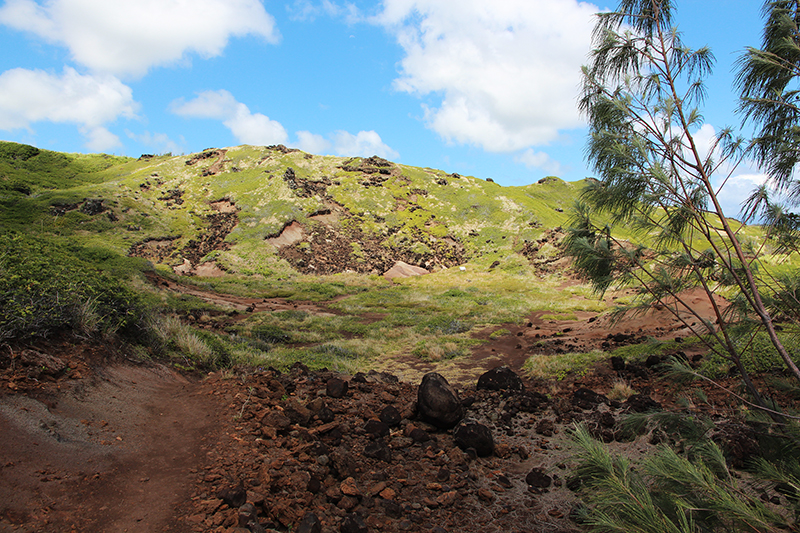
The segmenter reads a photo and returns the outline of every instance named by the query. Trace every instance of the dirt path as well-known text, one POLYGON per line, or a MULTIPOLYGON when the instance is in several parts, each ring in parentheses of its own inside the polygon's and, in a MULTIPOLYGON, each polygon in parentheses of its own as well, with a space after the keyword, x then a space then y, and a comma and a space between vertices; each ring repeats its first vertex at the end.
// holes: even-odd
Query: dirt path
POLYGON ((0 397, 0 531, 28 532, 53 531, 111 532, 140 531, 178 531, 173 507, 187 499, 193 469, 203 461, 206 436, 216 424, 216 409, 195 384, 163 367, 110 366, 102 369, 91 379, 64 383, 54 391, 34 397, 15 395, 0 397))
POLYGON ((176 282, 160 276, 154 273, 148 273, 147 277, 153 284, 163 290, 194 296, 214 305, 225 308, 232 308, 239 312, 269 312, 293 310, 305 311, 311 314, 322 316, 335 316, 337 312, 322 305, 306 301, 292 301, 281 298, 249 298, 205 290, 189 285, 176 282))

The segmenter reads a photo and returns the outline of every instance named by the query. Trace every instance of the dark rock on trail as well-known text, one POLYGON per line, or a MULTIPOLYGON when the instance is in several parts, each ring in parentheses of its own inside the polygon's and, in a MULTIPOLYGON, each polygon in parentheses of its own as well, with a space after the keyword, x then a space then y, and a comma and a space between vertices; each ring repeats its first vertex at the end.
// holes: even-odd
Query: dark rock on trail
POLYGON ((624 409, 629 412, 642 413, 661 409, 661 404, 650 397, 650 396, 642 394, 637 394, 628 398, 623 404, 624 409))
POLYGON ((541 469, 534 469, 526 475, 526 482, 529 486, 534 488, 541 489, 548 488, 552 483, 552 478, 544 473, 541 469))
POLYGON ((361 516, 356 513, 352 513, 347 515, 340 528, 341 533, 367 533, 369 529, 361 516))
POLYGON ((390 434, 390 429, 388 425, 380 420, 371 419, 366 422, 364 426, 364 430, 371 438, 376 439, 382 437, 386 437, 390 434))
POLYGON ((435 426, 442 429, 449 429, 456 426, 464 416, 464 409, 457 393, 444 377, 437 373, 428 373, 423 378, 418 390, 417 408, 421 417, 435 426))
POLYGON ((486 457, 490 455, 494 452, 494 440, 490 429, 486 426, 475 421, 470 420, 461 422, 455 429, 453 435, 455 444, 464 450, 474 449, 479 457, 486 457))
POLYGON ((583 387, 574 391, 572 399, 573 403, 582 409, 590 409, 599 404, 604 403, 608 404, 609 402, 608 398, 589 389, 583 387))
POLYGON ((369 443, 365 446, 364 453, 367 457, 380 460, 389 464, 392 460, 392 450, 381 437, 369 443))
POLYGON ((499 366, 485 373, 479 377, 477 384, 477 389, 494 390, 492 391, 505 390, 515 390, 519 391, 524 389, 524 385, 521 379, 513 370, 506 366, 499 366))
POLYGON ((391 427, 397 426, 402 420, 402 416, 398 409, 393 406, 386 406, 381 412, 379 417, 382 422, 391 427))
POLYGON ((328 397, 335 398, 342 398, 347 394, 348 390, 348 382, 338 378, 332 378, 328 380, 326 387, 326 393, 328 397))
POLYGON ((235 486, 229 486, 220 490, 217 495, 219 499, 223 500, 225 504, 232 508, 239 508, 245 504, 247 500, 247 492, 242 483, 235 486))
POLYGON ((318 517, 314 513, 308 512, 304 516, 298 525, 297 529, 297 533, 322 533, 322 525, 318 517))

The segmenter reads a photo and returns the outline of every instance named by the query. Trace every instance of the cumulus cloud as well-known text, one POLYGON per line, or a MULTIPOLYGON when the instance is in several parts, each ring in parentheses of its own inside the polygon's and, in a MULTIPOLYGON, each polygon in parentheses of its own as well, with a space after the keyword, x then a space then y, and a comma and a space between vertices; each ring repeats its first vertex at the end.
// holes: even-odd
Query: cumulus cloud
POLYGON ((106 129, 106 125, 120 117, 135 118, 139 105, 133 99, 131 89, 111 75, 100 76, 82 75, 70 68, 65 68, 63 74, 57 75, 39 70, 16 68, 0 74, 0 130, 31 129, 32 124, 43 121, 59 123, 76 124, 86 140, 86 146, 92 150, 107 150, 120 145, 119 138, 106 129))
POLYGON ((536 168, 544 171, 551 175, 560 175, 563 169, 561 165, 558 161, 552 159, 547 153, 534 151, 531 147, 515 158, 515 161, 523 164, 530 169, 536 168))
POLYGON ((224 90, 200 92, 196 98, 190 101, 176 100, 170 107, 172 112, 183 117, 216 119, 221 121, 233 134, 238 141, 245 144, 260 145, 268 145, 285 143, 288 137, 286 130, 281 124, 260 113, 252 113, 246 105, 237 101, 229 91, 224 90))
POLYGON ((167 134, 161 133, 152 133, 148 131, 141 134, 136 134, 129 131, 125 131, 128 137, 144 145, 153 149, 158 153, 171 153, 176 154, 184 152, 185 139, 181 136, 180 142, 173 141, 167 134))
POLYGON ((594 5, 574 0, 507 0, 491 3, 481 0, 384 0, 382 12, 372 20, 391 31, 404 50, 405 56, 400 63, 400 77, 395 80, 395 88, 421 97, 431 95, 442 100, 437 104, 424 109, 428 126, 450 142, 477 145, 491 152, 509 152, 547 143, 557 138, 560 130, 582 126, 576 107, 581 65, 586 64, 594 21, 592 15, 600 10, 594 5))
POLYGON ((395 159, 399 158, 399 154, 394 150, 384 143, 378 133, 374 131, 361 131, 354 135, 345 131, 338 131, 333 134, 333 143, 335 152, 339 155, 352 156, 370 156, 375 155, 389 159, 395 159))
POLYGON ((300 21, 312 21, 319 16, 327 16, 335 18, 342 18, 346 23, 351 24, 362 21, 363 17, 360 11, 356 5, 350 2, 338 3, 331 0, 323 0, 320 2, 315 2, 311 0, 296 0, 291 4, 286 7, 292 19, 300 21))
POLYGON ((321 135, 312 133, 308 131, 299 131, 296 133, 298 140, 295 147, 306 152, 314 154, 325 154, 331 147, 331 142, 326 139, 321 135))
POLYGON ((344 156, 368 156, 377 155, 384 158, 395 159, 399 158, 399 154, 383 142, 379 134, 374 131, 361 131, 355 134, 340 130, 333 133, 329 138, 306 131, 297 131, 298 140, 295 146, 308 153, 323 154, 330 151, 334 154, 344 156))
POLYGON ((95 71, 118 75, 141 76, 152 66, 174 63, 192 52, 206 58, 220 55, 231 37, 257 35, 271 43, 277 43, 280 37, 273 18, 258 0, 140 0, 133 2, 119 2, 104 0, 47 0, 43 5, 31 0, 8 0, 0 9, 0 23, 16 29, 33 33, 51 42, 67 46, 75 61, 95 71))

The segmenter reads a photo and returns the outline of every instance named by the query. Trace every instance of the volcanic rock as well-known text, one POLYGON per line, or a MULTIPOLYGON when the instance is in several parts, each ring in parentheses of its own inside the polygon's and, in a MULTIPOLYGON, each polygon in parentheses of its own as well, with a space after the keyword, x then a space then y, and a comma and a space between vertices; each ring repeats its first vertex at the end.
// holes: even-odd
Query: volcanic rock
POLYGON ((505 390, 524 390, 524 385, 521 379, 513 370, 506 366, 498 366, 480 376, 477 385, 477 389, 494 390, 492 391, 505 390))
POLYGON ((402 417, 399 411, 393 406, 386 406, 381 412, 379 417, 382 422, 391 427, 397 426, 402 421, 402 417))
POLYGON ((348 382, 338 378, 332 378, 327 382, 326 393, 328 397, 335 398, 342 398, 347 394, 348 390, 348 382))
POLYGON ((322 525, 318 517, 314 513, 308 512, 304 516, 298 525, 297 533, 321 533, 322 529, 322 525))
POLYGON ((491 455, 494 451, 494 440, 490 429, 486 426, 475 421, 464 421, 455 428, 453 435, 455 444, 464 450, 474 449, 478 456, 483 457, 491 455))
POLYGON ((433 372, 425 375, 418 390, 417 408, 421 417, 435 426, 442 429, 449 429, 456 426, 464 416, 464 409, 457 393, 442 375, 433 372))
POLYGON ((223 500, 230 508, 239 508, 245 504, 247 500, 247 492, 242 483, 236 486, 229 486, 219 491, 217 497, 223 500))
POLYGON ((552 478, 540 470, 542 469, 533 469, 526 477, 526 483, 531 487, 542 489, 550 486, 552 482, 552 478))

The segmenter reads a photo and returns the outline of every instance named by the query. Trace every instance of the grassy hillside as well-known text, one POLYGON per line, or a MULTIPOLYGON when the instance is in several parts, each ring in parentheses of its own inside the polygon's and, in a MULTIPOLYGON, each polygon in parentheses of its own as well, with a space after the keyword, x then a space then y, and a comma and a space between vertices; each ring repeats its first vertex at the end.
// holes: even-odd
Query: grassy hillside
POLYGON ((556 256, 554 229, 567 221, 569 209, 582 185, 549 178, 525 187, 505 187, 473 177, 391 163, 383 159, 316 156, 280 146, 213 149, 187 156, 145 156, 134 158, 57 153, 4 141, 0 146, 0 236, 3 244, 0 277, 9 296, 1 304, 0 339, 19 339, 47 335, 64 327, 92 335, 128 335, 145 355, 172 353, 180 360, 215 366, 247 361, 280 365, 302 360, 314 365, 349 367, 376 363, 376 357, 412 355, 425 360, 448 359, 469 353, 471 331, 490 325, 519 320, 530 311, 598 308, 598 303, 581 299, 567 303, 556 279, 536 278, 535 258, 543 263, 556 256), (277 297, 328 302, 338 317, 299 313, 255 313, 233 324, 227 318, 233 309, 189 295, 157 291, 141 274, 154 268, 163 275, 194 274, 185 282, 243 297, 277 297), (434 275, 392 283, 379 276, 399 260, 426 267, 434 275), (187 322, 203 321, 203 328, 189 327, 187 322))
POLYGON ((378 158, 322 157, 278 147, 241 146, 186 156, 160 156, 135 159, 96 155, 61 154, 12 143, 0 143, 0 223, 6 229, 36 227, 39 232, 57 234, 88 245, 101 245, 123 255, 133 252, 154 262, 177 267, 188 260, 193 266, 211 260, 230 273, 290 274, 294 270, 325 273, 346 271, 381 272, 400 258, 432 269, 476 261, 492 262, 521 251, 541 237, 545 230, 566 223, 568 210, 581 186, 550 177, 525 187, 503 187, 492 182, 431 169, 397 165, 378 158), (302 234, 288 245, 271 243, 291 223, 302 234), (302 254, 334 256, 309 268, 302 254))

